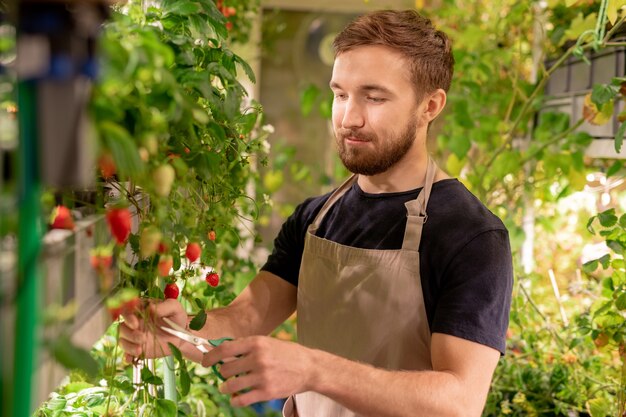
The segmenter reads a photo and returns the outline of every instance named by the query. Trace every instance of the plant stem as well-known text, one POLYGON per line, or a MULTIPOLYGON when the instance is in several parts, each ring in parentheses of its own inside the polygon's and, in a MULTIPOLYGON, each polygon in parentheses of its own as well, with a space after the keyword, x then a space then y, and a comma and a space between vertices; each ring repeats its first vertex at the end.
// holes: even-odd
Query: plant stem
POLYGON ((558 135, 554 138, 547 142, 543 144, 536 150, 531 154, 521 160, 520 165, 523 165, 534 158, 535 156, 546 148, 560 141, 566 137, 580 127, 585 121, 585 119, 580 119, 573 125, 569 128, 558 135))
POLYGON ((120 330, 118 325, 116 332, 115 345, 112 357, 112 369, 109 381, 108 382, 109 389, 109 393, 106 407, 104 415, 109 416, 109 411, 111 400, 113 396, 114 390, 114 379, 116 371, 116 362, 117 350, 119 343, 119 338, 120 330))
MULTIPOLYGON (((539 308, 520 282, 519 287, 523 293, 529 303, 533 308, 545 322, 549 324, 548 318, 541 312, 539 308)), ((548 325, 548 331, 562 346, 564 342, 562 338, 548 325)))

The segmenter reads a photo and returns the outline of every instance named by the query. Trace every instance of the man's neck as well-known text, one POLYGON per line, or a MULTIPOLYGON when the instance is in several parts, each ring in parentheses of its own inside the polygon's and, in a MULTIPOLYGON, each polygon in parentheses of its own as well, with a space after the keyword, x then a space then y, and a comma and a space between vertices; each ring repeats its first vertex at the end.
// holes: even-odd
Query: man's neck
MULTIPOLYGON (((380 174, 372 176, 359 175, 358 180, 359 187, 365 192, 371 194, 376 194, 402 192, 416 189, 424 186, 429 159, 428 155, 424 152, 423 154, 416 157, 412 157, 404 158, 388 170, 380 174)), ((434 182, 444 179, 451 178, 437 167, 434 182)))

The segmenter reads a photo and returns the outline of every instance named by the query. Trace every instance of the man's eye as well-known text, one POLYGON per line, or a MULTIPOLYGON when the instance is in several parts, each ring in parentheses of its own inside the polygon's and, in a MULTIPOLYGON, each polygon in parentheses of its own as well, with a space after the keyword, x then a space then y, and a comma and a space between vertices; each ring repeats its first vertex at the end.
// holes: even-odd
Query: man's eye
POLYGON ((387 100, 385 98, 375 97, 368 97, 368 101, 369 100, 376 103, 381 103, 387 100))
POLYGON ((339 93, 335 93, 334 95, 335 99, 343 100, 347 98, 347 95, 345 94, 339 93))

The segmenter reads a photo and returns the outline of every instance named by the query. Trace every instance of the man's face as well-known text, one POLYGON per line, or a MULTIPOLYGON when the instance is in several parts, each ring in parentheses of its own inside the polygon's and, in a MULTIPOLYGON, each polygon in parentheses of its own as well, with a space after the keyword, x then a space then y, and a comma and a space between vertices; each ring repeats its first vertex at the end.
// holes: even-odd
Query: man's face
POLYGON ((385 172, 403 158, 414 145, 417 129, 420 123, 417 114, 418 106, 406 61, 398 52, 382 46, 362 46, 341 54, 336 58, 330 85, 334 93, 333 110, 333 125, 340 157, 345 166, 353 173, 371 176, 385 172))

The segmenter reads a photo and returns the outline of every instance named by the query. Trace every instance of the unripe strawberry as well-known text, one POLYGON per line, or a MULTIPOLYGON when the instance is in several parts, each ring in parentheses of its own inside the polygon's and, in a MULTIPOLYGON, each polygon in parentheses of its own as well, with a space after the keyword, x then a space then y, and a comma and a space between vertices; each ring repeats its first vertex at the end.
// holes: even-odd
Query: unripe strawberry
POLYGON ((143 229, 140 236, 140 253, 143 258, 149 257, 155 254, 159 247, 161 240, 162 235, 160 231, 154 227, 150 226, 143 229))
POLYGON ((70 210, 65 206, 59 205, 53 210, 52 217, 53 218, 51 226, 54 229, 62 229, 73 230, 75 226, 72 218, 70 210))
POLYGON ((208 239, 212 241, 215 241, 216 239, 216 232, 213 230, 212 230, 208 232, 208 239))
POLYGON ((90 263, 93 268, 98 272, 103 272, 107 270, 111 267, 113 260, 112 256, 112 252, 110 248, 95 248, 90 251, 90 263))
POLYGON ((145 147, 141 147, 138 149, 138 153, 142 161, 146 162, 149 160, 149 156, 150 156, 149 152, 145 147))
POLYGON ((158 195, 162 197, 168 196, 171 190, 175 177, 175 170, 171 165, 165 164, 160 166, 153 171, 152 176, 153 181, 155 190, 158 195))
POLYGON ((173 259, 171 255, 161 255, 160 259, 157 266, 159 273, 159 275, 164 277, 169 276, 170 271, 173 265, 173 259))
POLYGON ((194 262, 195 261, 200 257, 202 249, 198 243, 193 242, 188 244, 186 250, 185 254, 187 258, 190 262, 194 262))
POLYGON ((130 233, 131 227, 131 216, 130 211, 126 208, 112 208, 106 212, 106 219, 111 233, 114 237, 118 244, 123 244, 127 239, 130 233))
POLYGON ((102 177, 105 179, 111 178, 116 172, 116 166, 115 162, 111 153, 105 150, 98 159, 98 164, 102 177))
POLYGON ((179 294, 179 290, 178 286, 174 283, 170 283, 165 286, 164 293, 166 299, 177 299, 179 294))
POLYGON ((213 287, 217 287, 219 285, 220 277, 217 273, 213 272, 211 272, 206 275, 205 279, 208 284, 213 287))

